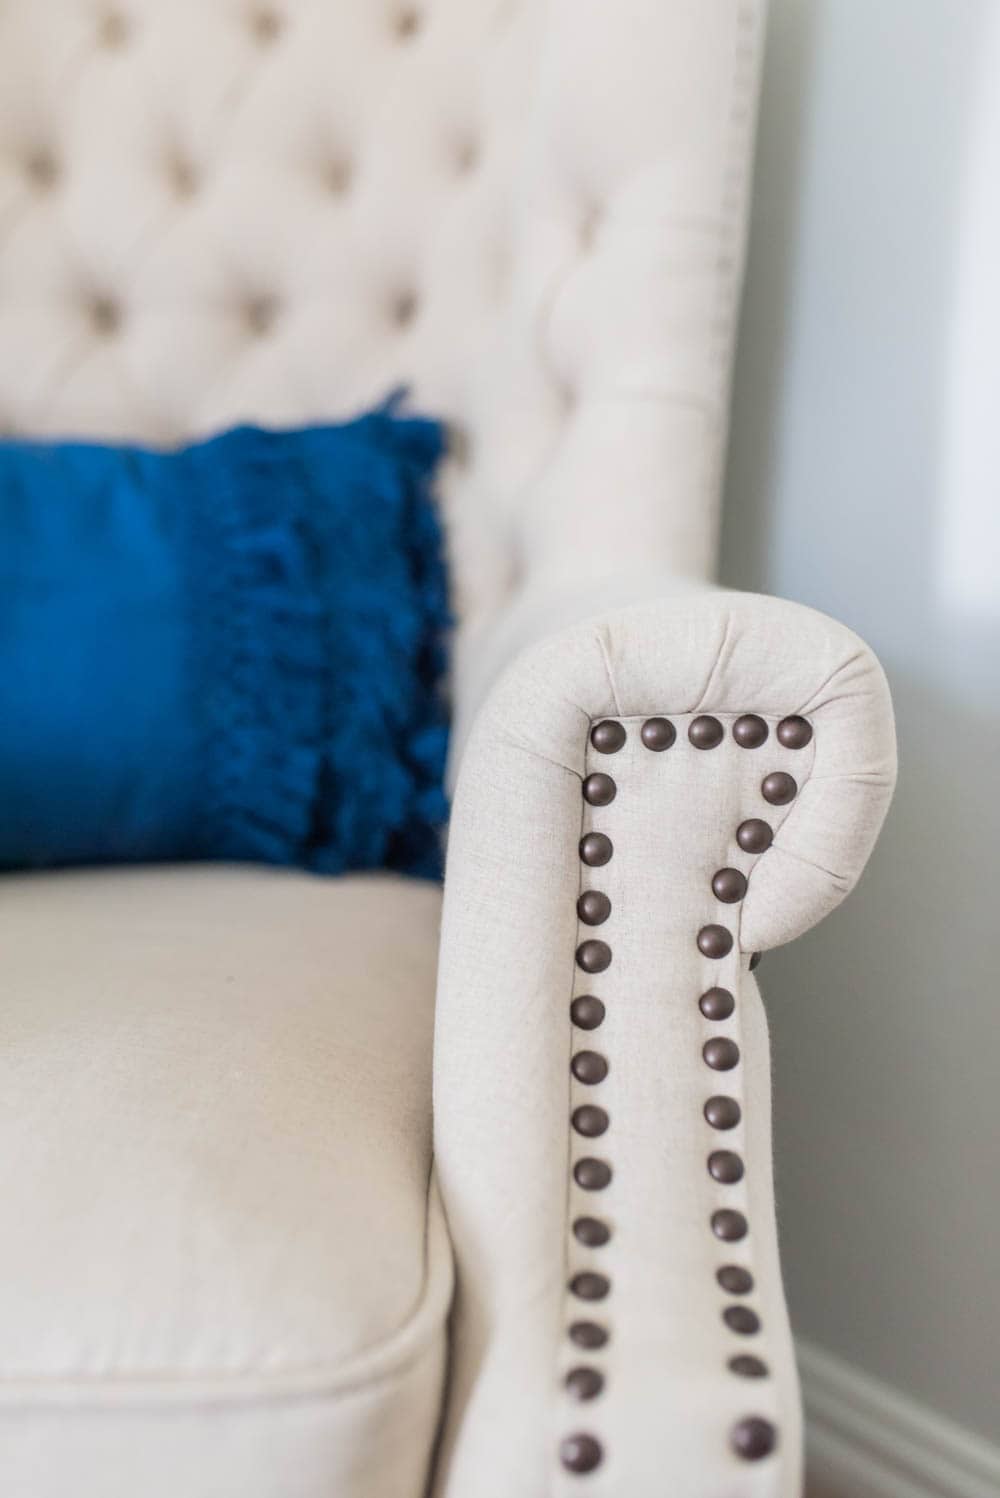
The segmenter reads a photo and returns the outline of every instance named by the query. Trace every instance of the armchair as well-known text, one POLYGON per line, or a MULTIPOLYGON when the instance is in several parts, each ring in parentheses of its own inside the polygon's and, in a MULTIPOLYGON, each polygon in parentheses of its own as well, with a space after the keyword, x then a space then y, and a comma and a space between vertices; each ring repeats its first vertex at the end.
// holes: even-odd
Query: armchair
POLYGON ((4 1215, 0 1243, 0 1491, 22 1498, 426 1498, 538 1498, 561 1495, 793 1498, 802 1488, 798 1396, 778 1259, 770 1162, 767 1036, 751 956, 798 935, 845 895, 860 874, 891 795, 895 752, 886 683, 868 650, 844 628, 796 605, 720 591, 711 584, 762 29, 762 0, 338 0, 35 1, 0 9, 0 417, 9 430, 173 442, 238 419, 295 423, 347 413, 402 383, 457 434, 443 480, 458 608, 455 789, 440 940, 438 891, 387 875, 331 881, 249 867, 5 875, 0 886, 5 931, 0 1093, 4 1215))

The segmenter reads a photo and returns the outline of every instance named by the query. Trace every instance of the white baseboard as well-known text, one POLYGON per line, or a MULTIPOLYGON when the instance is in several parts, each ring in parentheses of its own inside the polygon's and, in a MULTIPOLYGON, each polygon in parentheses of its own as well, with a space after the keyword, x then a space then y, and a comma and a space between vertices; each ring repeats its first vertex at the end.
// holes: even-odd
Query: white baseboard
POLYGON ((807 1460, 810 1479, 824 1498, 997 1498, 1000 1493, 1000 1446, 994 1446, 815 1345, 799 1341, 797 1351, 807 1422, 807 1460))

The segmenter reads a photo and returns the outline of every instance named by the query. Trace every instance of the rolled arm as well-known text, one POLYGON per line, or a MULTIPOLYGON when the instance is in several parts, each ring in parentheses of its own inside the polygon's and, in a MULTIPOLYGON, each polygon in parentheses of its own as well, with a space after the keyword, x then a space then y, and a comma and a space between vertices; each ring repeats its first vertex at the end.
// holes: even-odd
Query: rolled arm
POLYGON ((883 673, 867 648, 846 629, 799 605, 706 589, 619 610, 560 633, 524 652, 496 686, 471 731, 460 772, 451 827, 441 950, 435 1065, 436 1156, 458 1268, 451 1389, 437 1489, 448 1498, 539 1498, 572 1493, 693 1498, 795 1498, 802 1486, 798 1394, 778 1261, 771 1176, 769 1050, 751 955, 794 938, 834 907, 859 878, 888 806, 896 770, 891 708, 883 673))

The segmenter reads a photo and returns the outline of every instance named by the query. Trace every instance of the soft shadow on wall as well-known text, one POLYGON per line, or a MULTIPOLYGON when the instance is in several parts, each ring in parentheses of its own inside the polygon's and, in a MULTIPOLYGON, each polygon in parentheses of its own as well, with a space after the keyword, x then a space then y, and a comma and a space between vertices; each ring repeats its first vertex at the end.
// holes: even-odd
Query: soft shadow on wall
POLYGON ((846 621, 868 640, 885 664, 897 707, 901 772, 896 802, 861 889, 818 930, 766 960, 759 974, 771 1017, 775 1057, 779 1214, 793 1320, 802 1336, 989 1439, 1000 1442, 997 1395, 1000 1108, 1000 1012, 994 968, 1000 826, 1000 469, 984 461, 1000 428, 1000 296, 969 285, 987 226, 985 181, 1000 182, 1000 137, 988 139, 988 100, 1000 93, 1000 13, 990 0, 772 0, 746 298, 737 366, 723 539, 723 582, 801 600, 846 621), (996 402, 990 432, 973 430, 961 392, 977 388, 988 379, 996 402), (985 547, 996 549, 992 572, 978 562, 985 547))

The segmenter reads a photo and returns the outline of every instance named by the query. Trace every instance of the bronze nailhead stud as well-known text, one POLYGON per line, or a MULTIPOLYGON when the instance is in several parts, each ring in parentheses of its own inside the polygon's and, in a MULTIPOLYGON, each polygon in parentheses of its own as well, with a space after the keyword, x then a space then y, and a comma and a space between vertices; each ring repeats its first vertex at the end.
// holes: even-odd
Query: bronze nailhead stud
POLYGON ((774 805, 785 805, 793 800, 797 792, 797 784, 794 778, 786 772, 776 771, 765 776, 761 784, 761 793, 765 800, 774 805))
POLYGON ((740 1057, 739 1047, 735 1042, 726 1037, 714 1037, 705 1042, 702 1052, 704 1061, 711 1069, 719 1071, 727 1071, 732 1069, 738 1064, 740 1057))
POLYGON ((656 752, 661 752, 670 748, 676 740, 676 730, 673 724, 667 719, 660 717, 654 717, 645 722, 640 731, 640 735, 642 742, 647 749, 656 752))
POLYGON ((571 1279, 569 1287, 572 1294, 578 1298, 590 1301, 597 1301, 606 1298, 610 1290, 610 1283, 606 1276, 592 1272, 581 1272, 571 1279))
POLYGON ((743 1214, 731 1209, 718 1209, 711 1217, 711 1228, 716 1237, 723 1241, 730 1242, 740 1241, 746 1236, 748 1229, 747 1221, 743 1214))
POLYGON ((592 1321, 578 1321, 571 1324, 569 1331, 570 1340, 577 1346, 586 1350, 596 1350, 605 1346, 609 1339, 609 1334, 605 1328, 592 1321))
POLYGON ((590 1191, 603 1190, 610 1184, 612 1173, 610 1166, 605 1162, 591 1157, 587 1157, 577 1161, 573 1172, 575 1181, 582 1189, 590 1191))
POLYGON ((626 731, 621 723, 610 720, 605 720, 594 725, 590 733, 590 741, 595 750, 601 753, 610 754, 618 752, 624 745, 626 741, 626 731))
POLYGON ((759 1417, 748 1417, 737 1423, 732 1429, 730 1438, 732 1447, 738 1456, 747 1460, 759 1460, 772 1453, 777 1443, 777 1431, 771 1422, 759 1417))
POLYGON ((611 948, 605 942, 595 939, 589 939, 579 945, 576 954, 576 960, 580 968, 591 974, 603 972, 610 966, 612 958, 611 948))
POLYGON ((708 1158, 708 1170, 713 1179, 722 1184, 735 1184, 743 1178, 744 1172, 744 1166, 740 1156, 731 1151, 715 1151, 708 1158))
POLYGON ((692 720, 688 730, 688 739, 694 747, 704 750, 712 749, 722 742, 724 731, 721 722, 715 717, 708 715, 700 715, 692 720))
POLYGON ((811 725, 805 718, 795 715, 783 719, 778 725, 776 732, 779 742, 785 747, 792 749, 800 749, 808 745, 813 736, 813 730, 811 725))
POLYGON ((753 818, 742 822, 737 830, 737 842, 744 851, 757 854, 764 852, 769 848, 773 839, 773 832, 769 824, 761 819, 753 818))
POLYGON ((734 1013, 735 1003, 732 993, 728 990, 720 987, 713 987, 702 994, 699 1000, 699 1008, 704 1017, 712 1021, 720 1022, 729 1018, 734 1013))
POLYGON ((603 1002, 599 999, 592 995, 580 995, 571 1002, 570 1013, 572 1022, 578 1027, 588 1031, 598 1028, 603 1022, 606 1012, 603 1002))
POLYGON ((572 1114, 572 1125, 576 1132, 585 1137, 591 1138, 603 1135, 609 1126, 609 1118, 607 1113, 604 1109, 590 1105, 582 1105, 574 1110, 572 1114))
POLYGON ((744 898, 747 888, 747 879, 743 873, 731 867, 727 867, 717 871, 711 880, 711 887, 716 898, 721 902, 729 904, 738 902, 744 898))
POLYGON ((577 1240, 587 1247, 596 1248, 606 1245, 611 1236, 611 1231, 607 1224, 600 1220, 593 1217, 583 1216, 575 1220, 573 1226, 573 1233, 577 1240))
POLYGON ((726 1325, 730 1330, 739 1335, 756 1335, 760 1329, 760 1320, 756 1313, 744 1304, 726 1307, 723 1313, 723 1319, 726 1325))
POLYGON ((702 954, 711 959, 720 959, 729 954, 733 946, 733 936, 726 928, 716 924, 709 924, 700 929, 697 938, 697 945, 702 954))
POLYGON ((745 1354, 735 1356, 728 1361, 728 1369, 739 1377, 756 1378, 766 1377, 769 1371, 765 1362, 756 1356, 745 1354))
POLYGON ((732 727, 733 738, 741 748, 751 749, 759 747, 768 739, 769 730, 766 721, 757 714, 744 714, 735 720, 732 727))
POLYGON ((610 860, 613 854, 613 846, 611 840, 603 833, 591 832, 584 835, 580 840, 579 849, 581 861, 585 864, 592 867, 598 867, 606 865, 610 860))
POLYGON ((582 788, 584 799, 590 804, 596 806, 606 806, 614 800, 617 790, 614 780, 609 776, 601 772, 597 772, 589 775, 584 779, 582 788))
POLYGON ((752 1274, 742 1266, 734 1265, 726 1265, 719 1268, 716 1275, 717 1281, 722 1289, 731 1294, 742 1295, 750 1293, 754 1287, 754 1280, 752 1274))
POLYGON ((577 913, 580 920, 587 925, 594 926, 604 923, 608 918, 611 912, 611 902, 607 895, 597 890, 587 890, 580 895, 577 902, 577 913))
POLYGON ((567 1374, 565 1380, 565 1387, 572 1396, 581 1401, 585 1401, 593 1398, 600 1394, 604 1385, 603 1375, 596 1369, 581 1366, 571 1369, 567 1374))
POLYGON ((741 1116, 740 1104, 735 1099, 724 1096, 713 1096, 705 1103, 704 1114, 710 1126, 719 1130, 727 1130, 733 1128, 740 1122, 741 1116))
POLYGON ((594 1085, 603 1081, 608 1073, 608 1063, 602 1055, 593 1051, 585 1050, 577 1053, 573 1056, 571 1063, 571 1069, 574 1076, 580 1083, 587 1085, 594 1085))
POLYGON ((588 1473, 596 1468, 602 1460, 603 1452, 600 1443, 592 1436, 585 1434, 575 1434, 565 1438, 560 1445, 561 1462, 566 1470, 578 1474, 588 1473))

